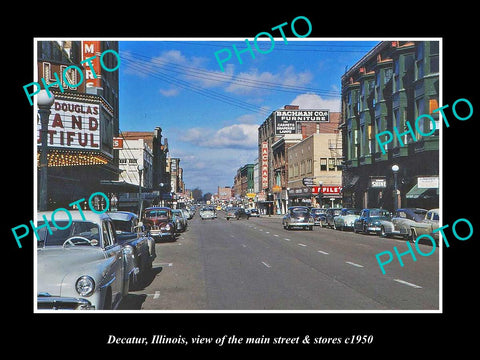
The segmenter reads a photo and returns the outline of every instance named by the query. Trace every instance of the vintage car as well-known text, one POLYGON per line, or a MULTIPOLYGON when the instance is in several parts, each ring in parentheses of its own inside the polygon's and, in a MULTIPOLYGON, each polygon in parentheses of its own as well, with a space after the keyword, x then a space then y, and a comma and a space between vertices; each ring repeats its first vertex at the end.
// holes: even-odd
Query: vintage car
POLYGON ((386 222, 381 229, 381 235, 387 237, 396 236, 400 236, 406 239, 411 239, 411 226, 418 222, 422 221, 425 217, 427 210, 418 208, 401 208, 396 210, 396 211, 390 222, 386 222))
MULTIPOLYGON (((38 231, 37 254, 37 306, 39 310, 50 309, 75 310, 99 309, 104 310, 115 309, 128 293, 130 279, 137 270, 134 266, 134 261, 131 247, 124 247, 118 242, 112 219, 106 214, 83 210, 83 211, 70 211, 70 219, 64 211, 55 213, 55 227, 52 222, 38 221, 37 228, 41 227, 38 231)), ((52 212, 39 212, 38 219, 51 219, 52 212)))
POLYGON ((342 230, 343 231, 348 229, 353 230, 355 220, 359 218, 361 210, 357 209, 349 208, 342 208, 340 214, 334 218, 334 228, 338 230, 342 230))
POLYGON ((361 232, 367 234, 373 232, 378 235, 381 235, 381 230, 382 226, 391 221, 391 215, 389 211, 384 209, 374 208, 369 209, 363 209, 360 214, 359 218, 354 221, 354 232, 361 232))
POLYGON ((314 221, 314 225, 318 225, 322 226, 322 227, 326 225, 326 209, 322 208, 313 208, 310 210, 310 214, 314 221))
POLYGON ((326 226, 331 228, 335 229, 335 226, 334 219, 341 214, 341 208, 330 208, 326 209, 325 217, 326 219, 325 220, 326 226))
POLYGON ((172 241, 175 241, 175 225, 173 221, 173 216, 171 207, 149 207, 144 210, 143 219, 143 224, 151 236, 156 240, 161 238, 165 238, 172 241))
POLYGON ((230 218, 234 218, 238 220, 242 218, 244 218, 248 220, 250 216, 245 210, 244 208, 238 207, 232 207, 226 210, 226 220, 229 220, 230 218))
POLYGON ((252 209, 250 209, 249 216, 252 217, 260 217, 260 214, 258 209, 254 208, 252 209))
POLYGON ((312 230, 314 225, 314 218, 311 216, 309 208, 305 206, 293 206, 288 208, 287 212, 282 220, 282 224, 284 228, 288 230, 294 227, 298 227, 310 230, 312 230))
POLYGON ((414 223, 410 225, 411 231, 411 235, 410 239, 413 243, 418 236, 425 234, 429 234, 436 240, 438 245, 439 236, 439 232, 432 232, 439 227, 439 209, 432 209, 427 211, 424 218, 420 221, 414 223))
POLYGON ((136 214, 124 211, 116 211, 114 212, 108 212, 108 214, 114 223, 118 243, 124 246, 131 246, 133 255, 135 262, 135 266, 139 269, 139 273, 130 282, 130 289, 136 289, 152 267, 152 263, 156 256, 154 239, 143 232, 143 224, 138 222, 138 218, 136 214))
POLYGON ((188 222, 184 212, 182 210, 178 209, 172 209, 173 219, 174 224, 175 222, 175 227, 177 232, 182 232, 186 231, 187 226, 188 222))
POLYGON ((200 209, 199 214, 202 220, 209 219, 215 219, 216 217, 216 212, 214 207, 212 206, 205 206, 200 209))

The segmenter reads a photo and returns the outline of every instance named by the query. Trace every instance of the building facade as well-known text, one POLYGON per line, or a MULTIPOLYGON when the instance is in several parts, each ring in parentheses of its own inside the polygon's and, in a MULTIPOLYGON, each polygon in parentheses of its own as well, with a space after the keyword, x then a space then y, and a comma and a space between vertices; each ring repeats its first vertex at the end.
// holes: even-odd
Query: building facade
MULTIPOLYGON (((438 207, 439 201, 438 188, 418 187, 418 179, 428 177, 434 179, 439 177, 439 114, 431 112, 439 106, 439 41, 393 41, 381 42, 361 59, 342 76, 342 121, 340 128, 342 132, 344 161, 343 172, 343 186, 344 206, 360 208, 373 207, 381 207, 393 210, 394 206, 430 208, 438 207), (416 117, 428 113, 435 119, 437 129, 432 135, 424 137, 415 126, 416 117), (376 135, 388 130, 395 135, 392 142, 385 144, 382 151, 376 135), (398 166, 396 190, 395 185, 394 165, 398 166), (414 136, 407 130, 413 129, 414 136), (396 129, 400 136, 396 136, 396 129)), ((424 134, 432 131, 432 124, 428 121, 419 121, 418 126, 424 134)))
MULTIPOLYGON (((103 72, 99 63, 93 63, 97 77, 94 83, 90 82, 91 69, 80 63, 85 59, 108 50, 118 51, 118 41, 37 41, 37 55, 38 83, 42 77, 55 98, 48 121, 48 129, 42 129, 41 122, 37 122, 38 138, 37 159, 42 151, 40 132, 47 131, 47 188, 42 190, 38 184, 38 192, 47 191, 48 208, 68 207, 69 203, 80 198, 88 198, 92 193, 101 191, 111 196, 111 189, 104 183, 117 180, 120 173, 118 165, 118 153, 113 147, 113 138, 118 135, 119 122, 118 71, 103 72), (77 86, 69 86, 62 75, 64 71, 68 82, 77 86)), ((112 56, 104 56, 105 64, 114 68, 112 56)))

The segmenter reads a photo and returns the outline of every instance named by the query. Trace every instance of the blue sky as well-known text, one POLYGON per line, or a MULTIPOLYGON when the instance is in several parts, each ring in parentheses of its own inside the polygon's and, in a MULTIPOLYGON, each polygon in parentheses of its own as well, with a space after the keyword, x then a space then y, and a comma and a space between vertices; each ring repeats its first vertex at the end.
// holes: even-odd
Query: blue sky
MULTIPOLYGON (((271 112, 288 104, 298 105, 302 108, 317 108, 340 111, 340 79, 342 74, 372 48, 379 41, 325 41, 321 39, 305 39, 289 38, 286 45, 282 38, 277 38, 271 51, 265 54, 257 53, 252 38, 250 43, 254 52, 255 60, 248 51, 240 54, 242 61, 241 65, 233 52, 232 43, 240 50, 247 48, 243 38, 231 39, 206 39, 201 41, 193 39, 120 41, 119 50, 121 58, 120 75, 120 131, 152 131, 157 125, 163 129, 163 135, 168 138, 170 155, 181 159, 180 165, 184 170, 184 180, 188 189, 199 187, 204 192, 216 192, 218 186, 231 186, 237 169, 247 163, 252 163, 257 156, 257 128, 271 112), (226 69, 223 73, 213 53, 226 48, 231 51, 232 57, 222 65, 226 69)), ((259 48, 265 52, 273 46, 267 37, 265 41, 258 41, 259 48)), ((227 56, 225 52, 218 56, 227 56)))

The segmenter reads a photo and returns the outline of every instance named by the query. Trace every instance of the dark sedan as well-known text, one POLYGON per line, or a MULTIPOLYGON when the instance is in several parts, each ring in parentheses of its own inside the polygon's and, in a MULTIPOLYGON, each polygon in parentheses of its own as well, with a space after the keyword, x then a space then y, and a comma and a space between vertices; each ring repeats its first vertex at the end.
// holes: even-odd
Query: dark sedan
POLYGON ((310 211, 310 215, 313 219, 314 221, 314 225, 318 225, 322 226, 322 227, 326 225, 326 209, 320 208, 312 208, 310 211))
POLYGON ((234 218, 238 220, 242 218, 246 218, 248 220, 250 216, 245 210, 244 208, 237 207, 233 207, 226 210, 226 220, 229 220, 230 218, 234 218))

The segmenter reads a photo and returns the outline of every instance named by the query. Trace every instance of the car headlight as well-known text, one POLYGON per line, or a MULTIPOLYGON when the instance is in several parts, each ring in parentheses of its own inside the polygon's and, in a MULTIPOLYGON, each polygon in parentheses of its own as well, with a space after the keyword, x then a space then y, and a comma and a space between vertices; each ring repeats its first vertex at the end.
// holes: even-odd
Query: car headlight
POLYGON ((166 224, 164 228, 165 230, 169 231, 171 228, 170 224, 166 224))
POLYGON ((92 277, 85 275, 78 278, 78 279, 75 286, 76 290, 79 294, 79 295, 87 297, 93 294, 95 287, 95 283, 92 277))

